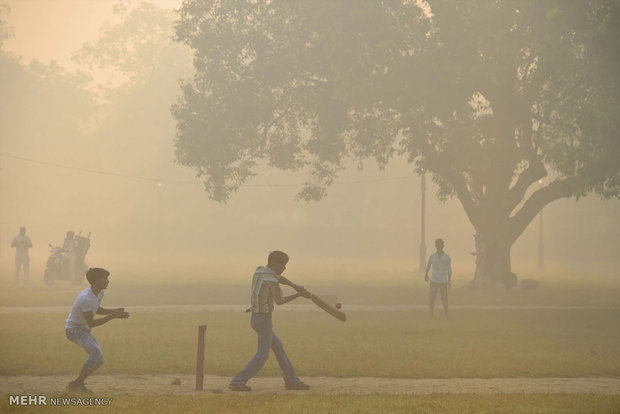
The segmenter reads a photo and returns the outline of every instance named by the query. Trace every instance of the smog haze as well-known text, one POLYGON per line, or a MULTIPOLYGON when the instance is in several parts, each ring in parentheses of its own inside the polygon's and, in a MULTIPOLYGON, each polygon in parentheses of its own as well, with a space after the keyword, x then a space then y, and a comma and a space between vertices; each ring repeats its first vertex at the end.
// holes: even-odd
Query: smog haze
MULTIPOLYGON (((418 276, 421 229, 421 179, 404 155, 397 155, 382 171, 375 161, 349 160, 322 200, 311 203, 295 199, 305 182, 313 179, 307 171, 288 172, 264 165, 225 203, 211 201, 195 171, 174 161, 175 122, 170 111, 181 92, 179 80, 193 76, 191 49, 174 40, 174 20, 181 1, 154 1, 147 7, 137 2, 61 0, 53 1, 2 1, 11 8, 1 16, 12 35, 1 43, 3 64, 0 130, 0 257, 4 278, 11 279, 14 253, 9 244, 23 225, 35 246, 30 251, 32 280, 40 284, 50 245, 60 245, 69 229, 92 238, 86 262, 91 266, 110 267, 113 274, 139 281, 153 276, 212 282, 248 280, 255 266, 264 264, 269 250, 285 250, 291 257, 289 273, 322 282, 406 284, 418 276), (162 43, 137 42, 151 24, 163 30, 152 35, 162 43), (131 14, 141 9, 142 26, 135 24, 131 14), (133 49, 122 49, 120 42, 131 42, 133 49)), ((579 200, 563 198, 544 207, 543 237, 545 269, 537 269, 541 221, 535 218, 512 247, 512 270, 520 277, 536 277, 546 273, 565 275, 585 274, 593 278, 618 276, 620 261, 620 201, 589 195, 579 200)), ((453 263, 455 282, 465 284, 474 274, 474 229, 456 197, 441 203, 436 196, 439 187, 427 176, 426 203, 426 254, 432 253, 435 238, 443 238, 453 263)))

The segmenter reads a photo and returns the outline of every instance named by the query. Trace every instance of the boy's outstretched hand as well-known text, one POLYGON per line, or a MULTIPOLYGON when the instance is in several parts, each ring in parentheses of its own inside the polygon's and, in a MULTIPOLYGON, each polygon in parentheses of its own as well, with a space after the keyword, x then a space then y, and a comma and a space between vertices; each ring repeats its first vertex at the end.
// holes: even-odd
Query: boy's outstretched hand
POLYGON ((114 318, 123 319, 125 319, 129 317, 129 313, 124 310, 124 308, 118 308, 117 310, 116 308, 112 314, 114 318))

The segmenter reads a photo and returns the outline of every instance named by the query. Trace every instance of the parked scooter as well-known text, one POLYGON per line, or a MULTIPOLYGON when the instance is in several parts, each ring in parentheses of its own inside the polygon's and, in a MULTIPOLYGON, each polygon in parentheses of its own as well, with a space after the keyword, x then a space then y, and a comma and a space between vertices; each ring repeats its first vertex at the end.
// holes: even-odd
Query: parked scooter
POLYGON ((49 245, 51 254, 47 260, 46 267, 44 274, 44 283, 51 286, 56 280, 66 280, 78 285, 84 282, 84 276, 88 269, 88 266, 84 260, 90 246, 90 233, 86 237, 79 235, 75 237, 75 247, 72 253, 62 247, 49 245), (75 254, 74 269, 75 278, 72 278, 72 273, 70 268, 71 262, 69 255, 75 254))

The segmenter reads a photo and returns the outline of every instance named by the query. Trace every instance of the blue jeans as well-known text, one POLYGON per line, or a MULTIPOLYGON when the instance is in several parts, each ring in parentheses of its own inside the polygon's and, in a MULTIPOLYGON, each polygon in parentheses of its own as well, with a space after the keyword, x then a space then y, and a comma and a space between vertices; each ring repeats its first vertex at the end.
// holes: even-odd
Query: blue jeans
POLYGON ((244 368, 231 380, 230 384, 244 384, 258 373, 268 358, 270 350, 271 349, 274 353, 284 376, 284 380, 285 384, 295 383, 300 381, 283 347, 282 343, 273 331, 271 314, 253 313, 251 319, 251 326, 257 332, 258 340, 258 347, 257 352, 244 368))
POLYGON ((88 356, 83 366, 91 373, 103 365, 105 361, 103 354, 96 338, 91 332, 86 332, 77 328, 66 328, 66 337, 71 341, 83 348, 88 354, 88 356))

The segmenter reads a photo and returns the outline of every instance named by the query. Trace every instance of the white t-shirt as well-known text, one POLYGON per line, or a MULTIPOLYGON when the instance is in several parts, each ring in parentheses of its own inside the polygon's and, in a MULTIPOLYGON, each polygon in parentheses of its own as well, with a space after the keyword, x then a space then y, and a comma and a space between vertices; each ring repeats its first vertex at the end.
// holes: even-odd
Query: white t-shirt
POLYGON ((12 247, 16 247, 16 256, 20 258, 28 258, 28 249, 32 247, 32 242, 28 236, 19 234, 14 237, 12 243, 12 247))
POLYGON ((104 295, 104 291, 103 290, 97 295, 95 295, 90 286, 79 294, 74 303, 66 322, 65 328, 76 328, 90 333, 91 328, 89 327, 83 314, 85 312, 92 311, 94 316, 99 307, 104 295))
POLYGON ((449 256, 444 252, 440 257, 436 252, 430 255, 426 269, 428 270, 432 267, 432 271, 430 281, 436 283, 447 283, 448 281, 447 275, 452 273, 451 264, 451 260, 449 256))

